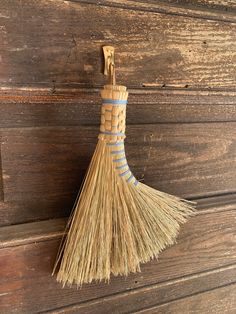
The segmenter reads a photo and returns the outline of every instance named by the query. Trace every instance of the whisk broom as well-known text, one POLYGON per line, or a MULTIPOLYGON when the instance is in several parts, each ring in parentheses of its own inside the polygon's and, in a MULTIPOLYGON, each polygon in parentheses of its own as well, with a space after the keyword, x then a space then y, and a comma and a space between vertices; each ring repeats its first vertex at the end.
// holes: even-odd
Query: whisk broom
POLYGON ((100 132, 97 145, 76 203, 74 211, 68 224, 68 232, 59 251, 54 270, 60 265, 56 280, 65 285, 75 284, 80 286, 84 283, 89 283, 95 280, 99 281, 103 280, 109 281, 111 275, 127 275, 131 272, 140 271, 140 264, 157 257, 162 250, 175 242, 180 226, 194 211, 192 203, 156 190, 138 181, 131 172, 126 159, 124 146, 126 109, 128 94, 125 86, 116 85, 115 79, 114 56, 114 48, 106 45, 103 49, 105 57, 105 72, 111 76, 111 84, 105 85, 101 93, 102 100, 100 132))

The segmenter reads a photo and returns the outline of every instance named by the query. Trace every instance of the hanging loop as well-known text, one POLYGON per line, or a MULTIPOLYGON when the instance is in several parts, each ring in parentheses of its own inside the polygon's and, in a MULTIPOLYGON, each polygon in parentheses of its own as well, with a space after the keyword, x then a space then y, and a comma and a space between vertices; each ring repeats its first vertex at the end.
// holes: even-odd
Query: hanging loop
POLYGON ((103 46, 103 50, 105 62, 104 71, 104 75, 108 75, 110 78, 110 82, 113 86, 114 85, 116 84, 115 73, 115 69, 114 54, 115 50, 114 47, 110 46, 103 46))

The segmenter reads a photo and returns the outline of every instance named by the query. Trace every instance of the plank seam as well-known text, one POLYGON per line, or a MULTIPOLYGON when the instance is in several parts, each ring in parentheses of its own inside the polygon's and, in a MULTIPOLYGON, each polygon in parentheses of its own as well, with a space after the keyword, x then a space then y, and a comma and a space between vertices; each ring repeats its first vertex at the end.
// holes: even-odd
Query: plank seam
MULTIPOLYGON (((15 126, 13 125, 9 127, 10 126, 0 126, 0 131, 8 131, 20 129, 22 130, 41 129, 53 129, 68 128, 89 127, 96 127, 98 130, 99 128, 100 123, 94 124, 83 123, 75 124, 71 123, 73 124, 59 125, 49 125, 39 124, 36 126, 28 125, 30 126, 15 126)), ((198 120, 200 121, 184 121, 178 120, 180 121, 159 122, 153 123, 154 122, 140 123, 132 123, 126 122, 127 129, 128 131, 129 126, 149 126, 154 125, 152 126, 163 125, 179 125, 177 124, 186 125, 192 125, 199 124, 203 125, 208 124, 220 124, 224 123, 225 124, 236 123, 236 120, 232 119, 234 120, 225 120, 207 121, 209 120, 204 121, 198 120)), ((233 193, 236 192, 236 190, 231 192, 229 193, 233 193)), ((127 140, 126 143, 128 143, 127 140)), ((1 174, 1 169, 0 172, 1 174)))
MULTIPOLYGON (((48 241, 53 241, 61 238, 64 233, 64 229, 55 231, 50 231, 43 233, 34 235, 30 237, 29 234, 27 238, 17 239, 15 241, 7 240, 0 242, 0 249, 4 249, 10 247, 16 247, 28 244, 37 243, 48 241)), ((227 201, 227 199, 223 202, 217 205, 216 199, 219 198, 219 202, 221 197, 226 195, 222 194, 213 197, 217 198, 213 200, 212 205, 209 201, 209 204, 204 204, 200 205, 200 209, 198 210, 197 215, 212 214, 219 212, 228 212, 234 210, 231 208, 228 209, 226 206, 234 206, 234 199, 227 201), (205 210, 204 207, 208 207, 205 210), (219 209, 216 208, 219 207, 219 209)), ((37 222, 29 222, 15 225, 15 226, 22 225, 22 226, 32 224, 38 223, 43 225, 44 222, 52 221, 56 221, 60 222, 64 220, 66 223, 66 218, 58 218, 56 219, 51 219, 41 220, 37 222)), ((0 229, 3 231, 4 227, 7 233, 9 229, 14 226, 14 225, 10 226, 2 226, 0 229)), ((235 194, 229 194, 229 196, 236 196, 236 192, 235 194)), ((195 201, 199 201, 205 198, 199 198, 195 201)), ((211 197, 209 197, 210 202, 211 197)))
POLYGON ((130 10, 144 12, 157 13, 165 15, 179 16, 192 18, 196 19, 217 21, 224 23, 229 23, 236 24, 235 18, 230 15, 227 11, 212 9, 207 11, 203 8, 189 7, 183 6, 177 6, 172 4, 168 4, 168 9, 164 8, 159 8, 153 4, 149 4, 149 8, 147 7, 142 7, 146 4, 140 2, 140 7, 135 6, 131 4, 126 4, 125 6, 120 3, 113 3, 107 2, 103 3, 99 2, 99 4, 93 1, 85 0, 67 0, 68 2, 75 3, 81 3, 86 4, 97 5, 105 7, 118 8, 126 10, 130 10), (171 8, 177 9, 192 10, 192 13, 188 12, 184 13, 179 12, 171 12, 171 8), (229 17, 228 19, 224 18, 220 18, 219 15, 224 13, 225 16, 229 17), (205 12, 209 12, 215 15, 215 16, 204 14, 205 12))
MULTIPOLYGON (((223 271, 233 269, 236 267, 235 263, 221 267, 213 268, 209 270, 205 270, 201 272, 192 273, 192 274, 164 281, 157 283, 152 284, 130 289, 129 291, 125 291, 111 294, 103 297, 95 298, 82 302, 77 303, 73 303, 69 305, 61 307, 56 308, 45 312, 38 312, 38 314, 45 313, 51 314, 55 313, 55 311, 73 308, 75 306, 81 306, 91 303, 96 303, 100 301, 112 300, 118 296, 125 296, 130 294, 131 291, 133 294, 141 292, 151 288, 154 289, 159 287, 168 286, 172 284, 183 282, 193 279, 206 276, 205 275, 215 274, 223 271)), ((157 304, 155 306, 144 308, 141 311, 153 308, 183 299, 195 295, 208 292, 217 289, 222 288, 229 285, 236 284, 236 278, 235 281, 229 284, 222 285, 215 288, 204 290, 200 292, 189 294, 185 296, 181 297, 175 299, 170 301, 157 304)), ((139 312, 129 312, 132 313, 140 313, 139 312)), ((56 312, 59 313, 61 312, 56 312)))
MULTIPOLYGON (((85 127, 99 127, 99 124, 79 124, 75 125, 49 125, 39 126, 41 125, 33 126, 22 126, 2 127, 1 125, 0 129, 11 131, 12 129, 14 130, 19 129, 23 130, 38 129, 47 129, 62 128, 64 129, 73 127, 78 128, 82 126, 85 127)), ((177 125, 190 124, 188 125, 197 124, 208 124, 231 123, 235 123, 236 121, 233 120, 229 121, 212 121, 206 122, 208 121, 203 121, 197 122, 199 121, 187 122, 180 122, 182 121, 174 122, 166 122, 160 123, 162 122, 152 123, 137 123, 131 124, 133 123, 127 123, 127 127, 128 126, 130 125, 138 127, 137 126, 147 125, 151 126, 151 125, 155 126, 160 124, 161 125, 177 125)), ((229 192, 232 193, 236 192, 236 191, 229 192)))
POLYGON ((206 290, 207 291, 198 292, 194 293, 181 297, 175 299, 167 302, 162 302, 164 303, 157 304, 151 307, 148 307, 144 308, 141 310, 133 312, 127 312, 127 314, 139 314, 147 310, 156 309, 159 307, 169 304, 172 304, 178 301, 195 296, 209 292, 224 288, 226 287, 233 286, 235 285, 236 288, 236 282, 235 280, 234 282, 220 286, 206 290))
POLYGON ((2 157, 2 144, 0 141, 0 177, 1 175, 0 180, 0 201, 4 201, 4 185, 3 172, 2 157))
MULTIPOLYGON (((0 99, 7 97, 13 90, 17 93, 27 93, 26 95, 30 97, 30 93, 35 93, 37 92, 44 95, 51 96, 55 98, 59 96, 63 96, 63 92, 66 95, 76 95, 82 92, 91 94, 96 93, 99 95, 100 90, 104 87, 101 85, 85 86, 79 83, 72 82, 63 84, 59 83, 54 92, 51 92, 51 88, 49 82, 41 83, 40 82, 31 86, 29 82, 28 85, 13 85, 1 86, 0 89, 1 92, 0 99)), ((187 94, 195 92, 208 94, 216 92, 217 93, 223 92, 224 93, 233 93, 233 96, 236 96, 236 87, 221 87, 217 88, 213 87, 209 87, 203 88, 202 86, 198 87, 191 87, 187 88, 183 87, 177 87, 170 85, 162 89, 161 85, 156 87, 146 86, 148 87, 128 86, 129 94, 137 94, 150 92, 151 93, 155 93, 182 92, 183 94, 187 94)), ((19 94, 16 96, 22 96, 19 94)))

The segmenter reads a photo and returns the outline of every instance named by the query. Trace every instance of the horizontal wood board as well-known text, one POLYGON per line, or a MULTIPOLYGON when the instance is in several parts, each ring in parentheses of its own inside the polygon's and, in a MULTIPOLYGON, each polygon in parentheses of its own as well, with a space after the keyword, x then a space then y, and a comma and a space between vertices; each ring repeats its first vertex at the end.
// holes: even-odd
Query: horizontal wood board
MULTIPOLYGON (((70 211, 97 142, 98 127, 90 126, 67 127, 1 128, 0 132, 2 149, 2 160, 4 195, 4 202, 0 203, 1 220, 2 224, 6 224, 59 217, 68 215, 70 211)), ((236 150, 236 122, 228 122, 226 128, 224 123, 211 123, 203 125, 199 123, 143 125, 128 125, 126 145, 128 161, 132 170, 138 179, 154 187, 167 192, 190 198, 194 198, 235 192, 236 184, 235 172, 236 166, 235 154, 236 150)))
POLYGON ((119 0, 103 0, 102 2, 97 0, 68 0, 74 2, 90 3, 99 5, 117 7, 126 9, 130 9, 140 11, 156 12, 158 13, 171 14, 179 16, 185 16, 203 19, 232 22, 236 21, 235 13, 236 9, 236 4, 234 0, 168 0, 141 0, 135 1, 129 0, 125 1, 119 0))
POLYGON ((85 86, 98 86, 104 84, 104 77, 101 72, 102 67, 101 48, 103 44, 112 44, 117 48, 116 59, 118 81, 129 86, 138 87, 151 85, 158 86, 212 88, 235 88, 236 28, 236 23, 203 19, 185 16, 181 18, 174 14, 168 14, 149 11, 140 11, 114 6, 103 6, 80 2, 63 1, 27 0, 23 2, 2 0, 0 6, 1 14, 0 21, 1 25, 0 33, 1 67, 0 84, 5 85, 15 85, 26 86, 30 84, 44 84, 49 85, 53 88, 58 84, 85 86))
POLYGON ((108 313, 173 313, 178 314, 235 313, 236 273, 235 195, 236 189, 236 93, 235 83, 236 45, 236 5, 234 1, 204 0, 133 1, 109 0, 30 1, 2 0, 0 6, 0 200, 0 237, 0 312, 4 314, 65 313, 99 314, 108 313), (133 274, 126 278, 112 278, 111 283, 85 285, 81 290, 62 288, 50 275, 58 246, 66 223, 65 217, 69 214, 97 141, 100 111, 99 88, 108 80, 102 75, 103 61, 101 47, 105 44, 115 45, 116 50, 117 82, 128 86, 130 92, 127 116, 127 155, 131 168, 138 179, 158 189, 189 198, 198 199, 198 215, 183 226, 176 245, 163 252, 158 261, 152 261, 142 266, 142 273, 133 274))
MULTIPOLYGON (((160 256, 159 261, 153 261, 143 265, 141 273, 131 275, 127 278, 120 277, 112 278, 110 286, 105 283, 86 285, 80 290, 67 288, 63 289, 55 281, 50 274, 64 224, 62 219, 21 225, 22 232, 19 231, 20 226, 2 227, 0 231, 0 242, 4 244, 0 250, 0 297, 3 302, 3 310, 7 313, 34 313, 84 302, 88 303, 79 306, 78 313, 90 313, 95 305, 93 299, 102 298, 98 303, 98 310, 103 308, 104 303, 107 304, 107 309, 124 309, 123 300, 129 303, 133 310, 162 303, 197 292, 205 291, 215 287, 227 285, 233 282, 235 269, 233 265, 236 259, 235 250, 236 241, 235 228, 235 208, 229 209, 227 205, 220 210, 214 209, 216 200, 212 199, 213 207, 209 203, 204 205, 197 216, 192 218, 182 228, 178 239, 178 243, 165 251, 160 256), (151 294, 141 306, 141 294, 145 300, 145 292, 151 294), (176 293, 178 285, 182 286, 181 292, 176 293), (12 240, 6 238, 6 233, 11 235, 12 240), (135 298, 140 301, 135 308, 135 298), (130 290, 136 288, 142 290, 135 292, 130 290), (113 298, 118 301, 113 305, 113 298), (113 294, 122 293, 120 297, 113 294), (103 301, 104 296, 107 296, 107 300, 103 301), (202 284, 207 280, 207 285, 202 284), (13 232, 16 227, 17 232, 13 232)), ((219 203, 224 202, 221 196, 219 203)))
POLYGON ((181 314, 186 314, 193 313, 200 314, 204 313, 221 314, 221 313, 234 314, 236 310, 236 300, 235 296, 236 290, 236 283, 228 286, 217 289, 185 298, 160 306, 153 307, 149 309, 138 311, 134 313, 147 314, 151 314, 155 313, 162 314, 172 313, 181 314))
MULTIPOLYGON (((18 89, 14 89, 9 91, 3 91, 0 95, 0 116, 1 114, 0 128, 21 127, 56 126, 61 126, 98 125, 100 121, 100 116, 101 98, 99 94, 99 90, 65 90, 59 89, 53 93, 45 89, 40 90, 30 89, 24 90, 18 89)), ((127 112, 127 124, 140 124, 171 123, 184 122, 182 123, 236 121, 236 92, 183 90, 157 90, 153 89, 143 90, 131 90, 128 101, 127 112)))
POLYGON ((235 280, 235 266, 227 267, 191 276, 188 276, 182 279, 173 280, 155 285, 133 290, 132 292, 126 292, 86 302, 49 311, 46 313, 55 314, 75 314, 79 313, 88 314, 97 313, 95 314, 113 313, 117 314, 140 313, 161 313, 165 314, 169 313, 182 314, 196 313, 200 314, 207 313, 235 313, 236 306, 235 299, 236 287, 235 280), (225 287, 219 288, 225 284, 225 287))
POLYGON ((110 285, 104 284, 105 283, 86 285, 80 290, 66 288, 62 289, 50 275, 56 252, 64 223, 61 219, 22 225, 22 232, 19 231, 20 226, 17 226, 18 232, 14 232, 14 226, 0 228, 0 235, 1 243, 6 243, 0 251, 0 275, 0 293, 3 304, 3 313, 35 313, 39 311, 45 311, 85 302, 85 304, 75 305, 79 313, 92 313, 93 308, 97 304, 98 313, 102 313, 102 309, 126 311, 124 301, 129 305, 132 311, 172 301, 186 296, 233 283, 234 279, 236 255, 235 214, 235 209, 228 209, 228 204, 219 211, 212 211, 209 203, 197 216, 192 218, 182 227, 177 244, 166 250, 160 256, 159 261, 153 261, 143 265, 141 273, 133 274, 126 278, 120 277, 112 278, 110 285), (12 240, 6 239, 6 233, 11 234, 12 240), (94 298, 102 298, 95 302, 94 298), (122 294, 116 297, 117 292, 122 294))

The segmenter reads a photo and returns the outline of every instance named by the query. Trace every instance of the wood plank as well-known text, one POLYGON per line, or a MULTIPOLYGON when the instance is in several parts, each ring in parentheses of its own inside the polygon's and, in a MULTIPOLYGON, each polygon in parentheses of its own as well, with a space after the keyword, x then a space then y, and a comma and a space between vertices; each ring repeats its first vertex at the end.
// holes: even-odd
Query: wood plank
POLYGON ((207 212, 212 211, 216 212, 217 211, 227 210, 231 210, 235 208, 236 200, 236 194, 225 194, 227 195, 223 195, 211 197, 209 197, 195 200, 197 201, 197 208, 199 213, 203 213, 207 211, 207 212))
POLYGON ((234 0, 170 0, 166 1, 150 0, 141 0, 133 1, 129 0, 125 2, 121 0, 103 0, 101 3, 97 0, 68 0, 74 2, 78 2, 98 4, 100 5, 117 7, 131 9, 141 11, 148 11, 168 14, 172 14, 180 16, 186 16, 198 18, 203 18, 211 20, 228 21, 235 22, 235 17, 236 5, 234 0))
MULTIPOLYGON (((0 204, 2 224, 7 224, 11 218, 11 223, 23 222, 32 220, 52 218, 68 215, 71 209, 78 190, 94 150, 98 132, 98 127, 82 126, 80 127, 62 127, 7 129, 1 129, 2 147, 2 165, 4 173, 4 195, 6 204, 0 204), (22 215, 18 214, 23 207, 22 215), (7 208, 6 218, 3 218, 7 208), (11 204, 16 204, 13 208, 11 204)), ((154 187, 167 192, 189 198, 194 198, 235 192, 236 183, 235 173, 236 163, 235 156, 236 122, 222 123, 198 124, 172 124, 150 125, 130 125, 127 129, 127 156, 130 166, 137 178, 154 187)))
MULTIPOLYGON (((36 240, 35 232, 27 244, 24 239, 21 246, 16 240, 14 247, 8 238, 9 247, 0 249, 0 293, 3 303, 5 312, 10 313, 15 312, 24 314, 50 310, 77 303, 90 301, 99 297, 110 296, 120 292, 126 292, 136 288, 141 288, 145 286, 161 284, 160 288, 163 292, 169 286, 161 283, 171 280, 169 294, 167 294, 167 298, 174 299, 178 289, 174 288, 179 278, 232 265, 236 262, 235 209, 223 211, 207 213, 195 216, 183 226, 176 245, 163 252, 160 256, 159 261, 153 261, 143 265, 141 273, 131 275, 127 278, 119 277, 112 278, 110 285, 104 283, 87 285, 80 290, 67 288, 63 289, 50 275, 59 241, 55 237, 55 226, 52 221, 52 229, 51 238, 45 234, 45 239, 41 236, 36 240)), ((226 285, 231 282, 234 267, 229 267, 231 274, 215 270, 215 275, 209 273, 209 286, 205 282, 205 288, 214 286, 220 284, 217 279, 221 278, 226 285)), ((204 277, 196 275, 196 285, 186 281, 186 291, 189 292, 190 285, 194 291, 204 290, 204 285, 198 286, 204 277)), ((6 227, 0 229, 3 238, 6 243, 6 227)), ((162 292, 156 296, 156 304, 162 300, 162 292)), ((42 233, 38 227, 38 234, 42 233)), ((62 229, 60 224, 58 230, 62 229)), ((21 233, 19 237, 24 238, 21 233)), ((16 233, 12 235, 16 237, 16 233)))
POLYGON ((137 87, 153 83, 157 86, 213 88, 235 88, 236 24, 197 18, 185 17, 179 18, 179 16, 146 11, 128 10, 126 8, 102 6, 91 4, 68 2, 26 0, 22 3, 16 0, 11 1, 3 0, 1 4, 1 16, 0 21, 2 26, 0 32, 2 40, 0 45, 1 55, 1 74, 0 79, 1 85, 16 85, 25 86, 29 84, 52 86, 52 90, 58 84, 85 86, 101 86, 105 80, 101 72, 102 65, 101 46, 105 44, 113 44, 117 49, 116 61, 118 81, 131 87, 137 87))
POLYGON ((2 161, 1 152, 2 148, 1 147, 1 138, 0 141, 0 202, 4 200, 4 195, 3 180, 2 165, 2 161))
MULTIPOLYGON (((71 190, 70 197, 60 196, 59 198, 46 196, 45 192, 40 201, 32 199, 30 202, 28 199, 24 200, 24 199, 16 201, 0 201, 0 226, 4 226, 14 224, 21 224, 26 222, 30 222, 39 220, 60 217, 64 217, 68 215, 72 209, 73 203, 75 197, 77 192, 71 190)), ((22 198, 26 197, 23 194, 22 198)))
MULTIPOLYGON (((222 268, 194 275, 187 276, 183 278, 178 279, 125 292, 74 305, 46 312, 52 314, 86 314, 123 313, 121 314, 138 312, 151 313, 159 313, 160 308, 163 313, 186 313, 184 311, 189 314, 189 295, 200 293, 234 283, 236 282, 236 264, 225 268, 222 268), (188 309, 183 311, 175 306, 176 310, 170 311, 173 303, 179 304, 179 300, 181 297, 185 301, 188 309), (162 304, 166 303, 162 306, 157 306, 158 304, 162 304), (162 309, 169 309, 165 312, 162 309), (147 310, 141 311, 148 308, 151 308, 147 310)), ((206 299, 202 298, 202 302, 206 302, 206 299)), ((207 313, 201 310, 200 314, 207 313)), ((197 298, 199 297, 194 295, 193 299, 197 298)), ((220 297, 219 300, 223 300, 220 297)), ((190 313, 196 313, 194 311, 190 313)), ((236 285, 234 285, 235 290, 236 285)), ((216 313, 212 311, 211 313, 216 313)))
MULTIPOLYGON (((23 91, 14 89, 6 91, 0 95, 0 116, 1 114, 0 128, 7 127, 22 127, 55 126, 98 125, 100 122, 100 112, 101 100, 98 91, 78 90, 70 93, 65 91, 59 90, 53 94, 46 90, 28 90, 23 91)), ((130 90, 127 119, 128 124, 172 123, 181 122, 187 123, 190 122, 236 121, 236 93, 232 92, 195 91, 163 90, 155 90, 151 89, 145 90, 130 90)))
MULTIPOLYGON (((60 218, 56 219, 53 219, 35 222, 6 226, 0 228, 0 249, 2 248, 15 246, 27 244, 36 242, 45 241, 56 238, 60 238, 64 233, 65 226, 68 218, 60 218)), ((201 199, 197 199, 196 207, 198 215, 214 212, 234 210, 236 205, 236 194, 231 194, 227 195, 222 195, 213 197, 209 197, 201 199)))
POLYGON ((228 314, 234 314, 236 311, 236 300, 235 296, 236 292, 236 283, 228 286, 217 289, 189 297, 149 309, 138 311, 135 313, 150 314, 156 313, 161 314, 173 313, 178 314, 187 314, 191 313, 198 314, 208 313, 221 314, 223 313, 228 314))
POLYGON ((5 248, 13 247, 26 244, 44 241, 61 238, 63 236, 64 232, 66 226, 67 218, 61 218, 55 219, 47 220, 39 222, 34 222, 22 224, 8 226, 0 228, 0 249, 5 248))
POLYGON ((204 8, 208 10, 215 9, 222 11, 226 11, 234 12, 236 9, 236 4, 234 0, 168 0, 168 3, 171 3, 185 6, 189 5, 193 6, 197 8, 200 7, 204 8))

